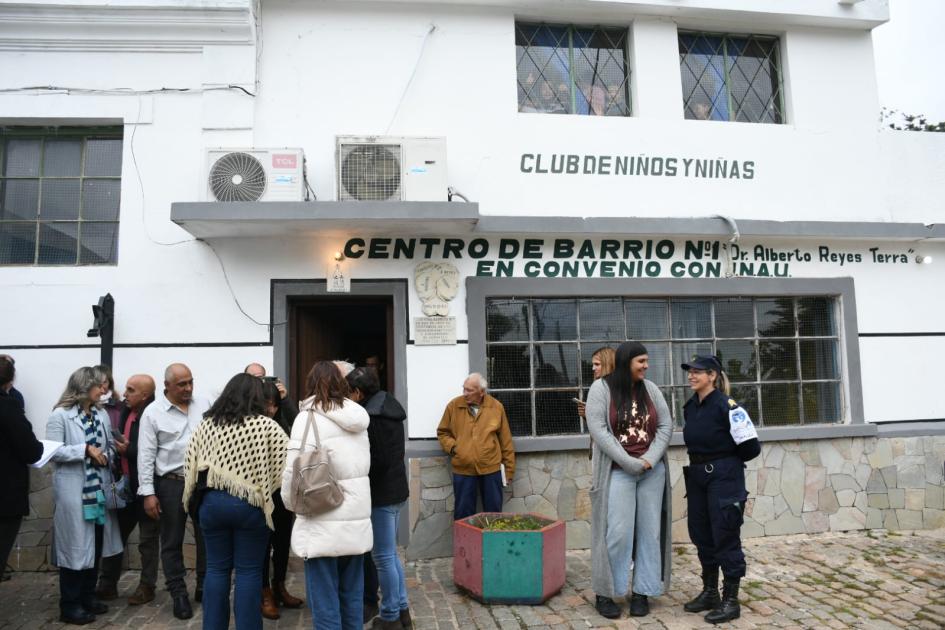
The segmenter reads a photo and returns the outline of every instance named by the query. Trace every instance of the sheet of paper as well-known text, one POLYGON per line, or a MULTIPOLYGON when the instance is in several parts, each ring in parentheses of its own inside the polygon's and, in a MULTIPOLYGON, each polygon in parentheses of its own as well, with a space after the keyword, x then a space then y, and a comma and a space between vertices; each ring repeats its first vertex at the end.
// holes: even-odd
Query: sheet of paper
POLYGON ((507 482, 506 471, 504 464, 500 464, 502 486, 505 487, 507 486, 507 482))
POLYGON ((36 468, 42 468, 63 445, 63 443, 56 441, 43 439, 39 441, 43 444, 43 453, 40 459, 31 465, 36 468))

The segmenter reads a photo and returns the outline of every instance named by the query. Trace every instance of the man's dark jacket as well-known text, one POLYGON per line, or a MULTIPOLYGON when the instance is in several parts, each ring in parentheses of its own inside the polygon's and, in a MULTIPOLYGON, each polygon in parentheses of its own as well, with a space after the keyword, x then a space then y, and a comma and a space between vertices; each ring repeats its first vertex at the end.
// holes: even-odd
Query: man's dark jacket
POLYGON ((39 460, 43 452, 43 445, 37 440, 18 400, 8 395, 0 395, 0 517, 28 516, 29 512, 29 465, 39 460))
MULTIPOLYGON (((138 442, 141 416, 145 408, 156 399, 152 396, 141 405, 130 430, 128 447, 124 455, 128 459, 129 465, 129 473, 128 488, 130 496, 137 496, 138 482, 137 457, 138 442)), ((133 409, 124 404, 120 415, 118 432, 123 432, 127 420, 133 409)))
POLYGON ((362 403, 370 418, 368 430, 370 444, 371 466, 369 476, 371 492, 372 507, 379 507, 398 504, 406 500, 409 494, 405 462, 405 438, 404 423, 406 412, 397 400, 390 394, 384 391, 379 391, 366 401, 362 403))

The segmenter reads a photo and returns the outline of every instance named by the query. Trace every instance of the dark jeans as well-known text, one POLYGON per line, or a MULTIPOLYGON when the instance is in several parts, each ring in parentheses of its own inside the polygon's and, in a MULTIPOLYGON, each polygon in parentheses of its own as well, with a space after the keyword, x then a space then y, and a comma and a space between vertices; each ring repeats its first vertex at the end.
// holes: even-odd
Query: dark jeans
POLYGON ((286 509, 279 492, 273 494, 274 509, 272 518, 275 529, 272 534, 264 556, 262 583, 264 587, 270 585, 270 569, 269 562, 271 554, 273 569, 273 583, 285 582, 287 573, 291 534, 294 522, 294 514, 286 509))
POLYGON ((207 548, 207 574, 204 582, 203 613, 203 630, 225 630, 229 627, 230 609, 230 584, 231 572, 235 571, 234 606, 236 630, 261 630, 263 626, 260 606, 262 586, 262 557, 270 533, 262 510, 223 491, 211 490, 204 495, 199 512, 200 525, 207 548))
POLYGON ((74 615, 87 606, 96 599, 94 593, 102 549, 104 527, 100 525, 95 525, 95 560, 92 568, 81 570, 76 570, 60 567, 59 571, 60 581, 60 608, 61 612, 74 615))
MULTIPOLYGON (((135 527, 139 527, 139 550, 141 558, 141 570, 140 583, 153 589, 156 585, 158 567, 159 549, 160 522, 152 519, 146 515, 143 509, 143 499, 139 497, 135 502, 117 512, 123 548, 127 547, 127 541, 135 527)), ((105 589, 112 589, 116 588, 121 575, 125 551, 117 555, 102 559, 99 580, 99 586, 105 589)))
POLYGON ((363 555, 349 556, 309 558, 305 562, 306 595, 318 630, 361 630, 363 626, 363 555))
MULTIPOLYGON (((161 506, 160 531, 161 562, 165 577, 167 589, 173 597, 187 594, 184 578, 186 572, 183 560, 183 545, 187 516, 182 503, 184 481, 163 477, 155 477, 155 492, 161 506)), ((196 543, 197 577, 198 586, 203 583, 206 570, 206 557, 202 535, 199 527, 194 526, 194 535, 196 543)))
POLYGON ((21 525, 22 516, 6 516, 0 518, 0 575, 4 572, 6 568, 9 555, 15 544, 19 529, 21 525))
POLYGON ((503 491, 501 479, 501 470, 490 474, 475 476, 453 474, 454 498, 454 520, 459 520, 477 513, 477 495, 482 494, 483 512, 501 512, 503 500, 503 491))

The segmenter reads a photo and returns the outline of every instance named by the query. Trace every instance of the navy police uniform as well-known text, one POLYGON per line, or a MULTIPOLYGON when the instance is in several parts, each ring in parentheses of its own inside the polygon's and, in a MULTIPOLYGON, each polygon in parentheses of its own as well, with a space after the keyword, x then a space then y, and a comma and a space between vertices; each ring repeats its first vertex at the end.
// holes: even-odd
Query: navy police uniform
POLYGON ((732 578, 744 576, 746 567, 740 536, 744 508, 747 497, 743 462, 756 456, 760 449, 755 431, 747 412, 732 399, 719 390, 714 390, 701 401, 694 395, 684 406, 685 425, 683 433, 691 464, 684 468, 687 494, 688 516, 688 528, 691 540, 696 545, 701 563, 707 567, 721 567, 724 576, 732 578), (744 439, 738 444, 734 435, 744 439))

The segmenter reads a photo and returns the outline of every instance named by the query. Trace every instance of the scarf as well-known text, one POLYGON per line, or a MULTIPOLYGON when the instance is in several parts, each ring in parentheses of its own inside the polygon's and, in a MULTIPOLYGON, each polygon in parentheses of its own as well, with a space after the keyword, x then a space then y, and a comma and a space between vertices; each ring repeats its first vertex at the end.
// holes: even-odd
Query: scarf
MULTIPOLYGON (((91 458, 84 458, 85 478, 82 493, 83 519, 89 521, 93 521, 97 524, 104 525, 105 521, 105 499, 101 483, 101 477, 97 468, 93 466, 91 458)), ((101 422, 93 410, 81 417, 85 430, 86 444, 101 449, 105 441, 103 428, 101 422)))

